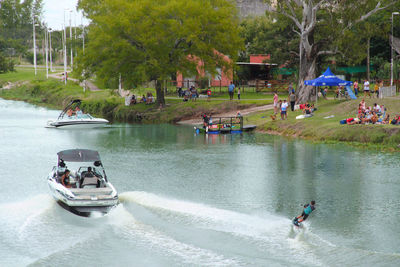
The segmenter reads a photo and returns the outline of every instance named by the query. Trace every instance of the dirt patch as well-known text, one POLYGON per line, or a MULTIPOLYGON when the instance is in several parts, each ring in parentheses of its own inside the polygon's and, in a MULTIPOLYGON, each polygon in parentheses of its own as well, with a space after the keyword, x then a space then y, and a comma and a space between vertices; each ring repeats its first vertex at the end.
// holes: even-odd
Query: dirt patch
POLYGON ((14 83, 10 82, 6 82, 0 89, 5 90, 9 90, 14 88, 19 87, 28 83, 28 81, 25 81, 21 82, 16 82, 14 83))

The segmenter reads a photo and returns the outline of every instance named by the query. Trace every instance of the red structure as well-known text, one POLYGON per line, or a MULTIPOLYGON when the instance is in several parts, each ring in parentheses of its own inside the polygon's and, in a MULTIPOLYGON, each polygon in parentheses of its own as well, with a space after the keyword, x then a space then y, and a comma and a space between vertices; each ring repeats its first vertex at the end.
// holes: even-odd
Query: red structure
POLYGON ((270 60, 270 55, 268 54, 258 54, 256 55, 250 55, 250 63, 265 63, 270 60))
MULTIPOLYGON (((269 68, 277 65, 275 64, 265 63, 270 60, 270 54, 255 54, 250 56, 250 62, 237 62, 236 65, 247 65, 251 68, 251 72, 255 74, 260 73, 264 74, 260 76, 267 76, 269 72, 269 68)), ((196 76, 188 77, 183 77, 182 73, 177 73, 177 87, 185 88, 189 88, 192 86, 198 87, 197 81, 199 81, 206 76, 202 70, 203 61, 198 60, 198 73, 196 76)), ((209 86, 216 87, 227 87, 233 79, 233 74, 232 70, 225 71, 221 69, 217 69, 218 74, 214 77, 210 77, 209 82, 209 86)), ((231 62, 229 57, 221 54, 226 62, 231 62)), ((259 79, 263 79, 263 77, 259 77, 259 79)))
MULTIPOLYGON (((176 81, 177 83, 177 87, 188 88, 190 88, 192 85, 196 87, 199 85, 195 83, 205 77, 206 77, 206 75, 202 69, 203 62, 199 60, 198 63, 198 70, 197 68, 198 73, 196 76, 190 77, 183 77, 182 73, 177 73, 177 77, 176 81)), ((233 81, 233 74, 232 70, 224 70, 220 68, 216 68, 218 73, 215 77, 210 77, 209 82, 209 86, 215 87, 222 86, 229 86, 230 82, 233 81)), ((231 62, 230 58, 228 56, 224 55, 221 54, 226 62, 231 62)), ((217 50, 216 53, 218 53, 217 50)))

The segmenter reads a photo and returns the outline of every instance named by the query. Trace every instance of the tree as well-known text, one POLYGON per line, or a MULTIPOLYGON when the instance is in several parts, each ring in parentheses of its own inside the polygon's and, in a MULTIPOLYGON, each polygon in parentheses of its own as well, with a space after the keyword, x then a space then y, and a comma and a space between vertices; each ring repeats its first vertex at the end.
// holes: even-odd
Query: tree
POLYGON ((32 40, 32 17, 35 16, 39 20, 42 13, 43 0, 1 0, 0 17, 0 21, 1 37, 7 40, 17 40, 26 45, 32 40))
POLYGON ((164 93, 161 89, 162 81, 167 79, 179 72, 185 75, 203 73, 216 74, 218 67, 227 68, 231 67, 242 45, 242 41, 239 36, 237 12, 231 1, 223 0, 106 0, 102 1, 92 0, 80 0, 78 7, 83 10, 91 21, 88 34, 89 42, 84 55, 78 58, 80 70, 87 75, 92 74, 110 79, 114 79, 121 75, 126 86, 138 85, 144 81, 156 80, 157 104, 165 106, 164 93), (233 61, 225 61, 224 55, 229 55, 233 61))
POLYGON ((316 76, 317 58, 324 55, 333 55, 344 52, 339 50, 341 42, 356 25, 364 21, 373 15, 399 2, 395 0, 384 0, 380 1, 372 0, 361 1, 357 0, 338 1, 328 0, 290 0, 278 1, 270 0, 268 5, 270 14, 273 14, 278 21, 283 20, 287 22, 288 18, 293 26, 293 31, 299 38, 299 79, 296 94, 299 102, 304 102, 311 99, 315 91, 311 86, 304 85, 304 80, 314 79, 316 76))

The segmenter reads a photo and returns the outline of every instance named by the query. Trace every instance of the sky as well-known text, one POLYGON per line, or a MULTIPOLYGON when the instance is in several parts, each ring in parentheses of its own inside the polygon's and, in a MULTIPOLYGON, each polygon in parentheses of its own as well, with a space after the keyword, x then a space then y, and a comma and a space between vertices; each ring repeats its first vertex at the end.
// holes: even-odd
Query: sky
POLYGON ((54 29, 58 30, 62 29, 64 22, 64 10, 68 9, 73 11, 72 13, 67 10, 65 12, 65 18, 67 26, 69 26, 70 13, 71 15, 71 20, 72 26, 75 26, 75 20, 77 26, 82 24, 87 25, 88 21, 82 18, 82 14, 76 12, 76 7, 78 0, 44 0, 43 10, 44 22, 48 24, 48 27, 54 29))

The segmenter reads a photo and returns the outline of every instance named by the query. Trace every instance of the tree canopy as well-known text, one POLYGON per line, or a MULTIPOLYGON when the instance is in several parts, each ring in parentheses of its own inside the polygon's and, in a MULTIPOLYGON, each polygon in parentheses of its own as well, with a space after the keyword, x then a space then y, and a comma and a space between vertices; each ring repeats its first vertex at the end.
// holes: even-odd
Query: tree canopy
POLYGON ((306 0, 290 0, 278 1, 270 0, 268 13, 277 23, 291 25, 293 38, 298 38, 299 77, 297 93, 299 101, 306 101, 311 99, 315 91, 309 86, 304 86, 304 80, 314 79, 316 76, 317 65, 320 57, 336 55, 339 54, 351 61, 359 61, 361 57, 359 46, 355 45, 363 39, 358 37, 363 37, 367 34, 359 32, 355 35, 355 27, 364 22, 373 15, 382 13, 399 4, 399 1, 393 0, 381 0, 383 1, 371 0, 362 1, 356 0, 341 1, 319 0, 312 1, 306 0), (348 47, 349 40, 354 43, 348 47))
POLYGON ((126 86, 136 85, 148 80, 156 80, 157 102, 164 105, 164 96, 161 87, 161 81, 169 78, 179 72, 185 75, 203 73, 216 74, 217 67, 225 68, 233 63, 243 42, 239 36, 239 23, 235 6, 228 0, 108 0, 101 1, 93 0, 80 0, 78 5, 86 14, 91 21, 88 34, 89 42, 84 54, 79 59, 80 70, 84 70, 86 75, 95 74, 106 79, 116 79, 121 75, 126 86), (224 55, 229 56, 233 61, 227 61, 224 55))

